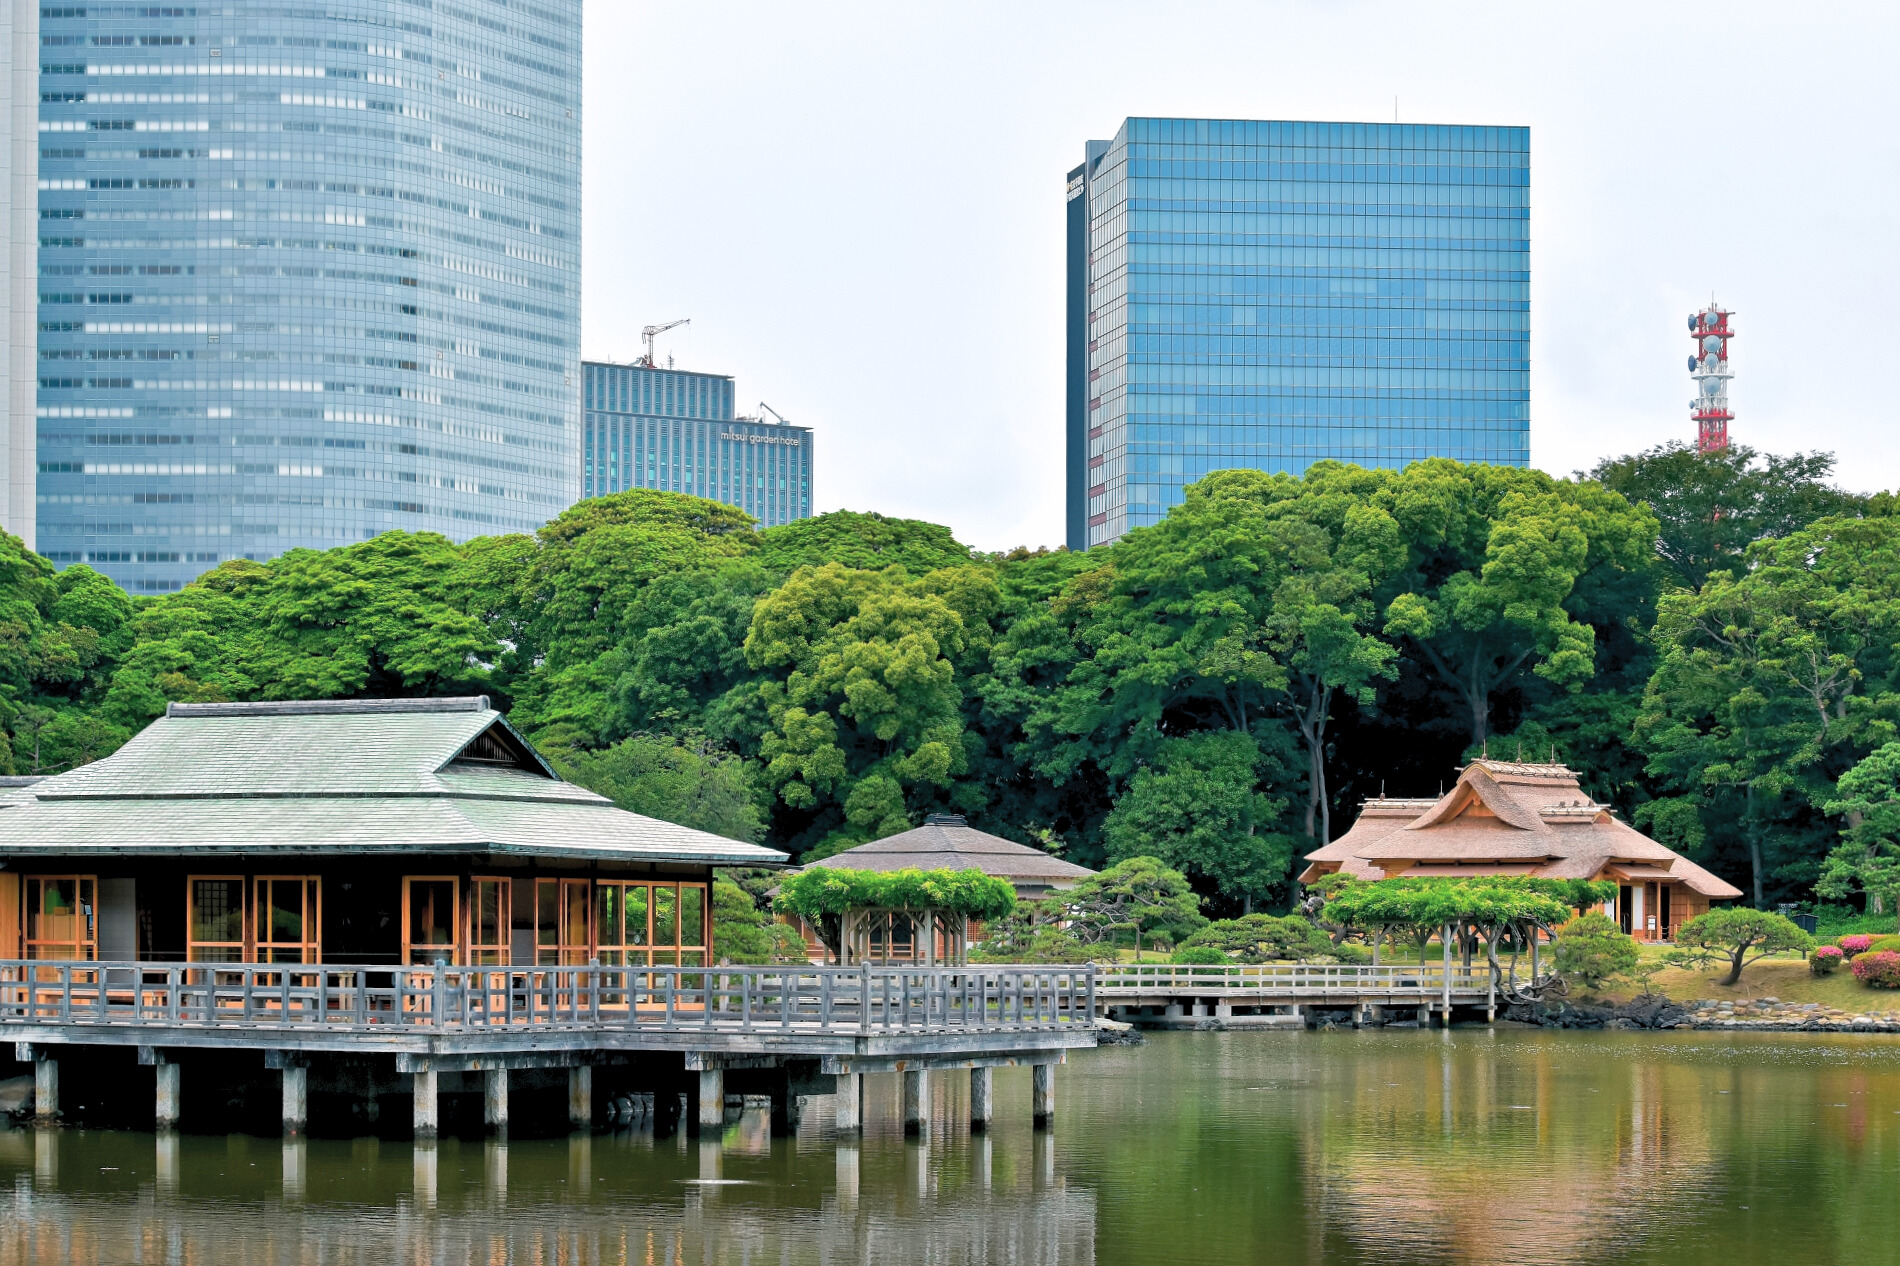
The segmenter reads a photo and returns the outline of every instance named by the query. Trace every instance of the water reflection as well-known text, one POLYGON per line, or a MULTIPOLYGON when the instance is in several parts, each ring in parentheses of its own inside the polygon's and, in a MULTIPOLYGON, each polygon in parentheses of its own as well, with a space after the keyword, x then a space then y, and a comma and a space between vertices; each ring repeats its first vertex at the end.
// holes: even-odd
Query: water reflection
POLYGON ((763 1109, 734 1115, 717 1135, 654 1134, 650 1129, 529 1141, 273 1139, 66 1129, 0 1129, 0 1263, 128 1262, 321 1264, 396 1259, 437 1263, 940 1262, 1037 1265, 1098 1262, 1438 1262, 1752 1264, 1869 1259, 1892 1235, 1890 1191, 1900 1174, 1900 1044, 1865 1038, 1541 1034, 1460 1030, 1447 1033, 1160 1035, 1146 1047, 1077 1056, 1058 1077, 1058 1129, 1031 1131, 1026 1070, 999 1071, 992 1131, 968 1132, 967 1082, 946 1075, 932 1087, 928 1141, 904 1139, 902 1093, 895 1077, 870 1080, 863 1136, 838 1136, 828 1102, 814 1103, 794 1137, 774 1137, 763 1109))

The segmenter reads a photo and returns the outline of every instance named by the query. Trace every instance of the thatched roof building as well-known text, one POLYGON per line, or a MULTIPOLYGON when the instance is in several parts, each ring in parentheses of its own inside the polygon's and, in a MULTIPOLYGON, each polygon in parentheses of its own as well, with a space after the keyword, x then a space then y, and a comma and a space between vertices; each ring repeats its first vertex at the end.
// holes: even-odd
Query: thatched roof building
POLYGON ((1619 898, 1608 912, 1639 940, 1668 940, 1679 923, 1707 910, 1711 901, 1740 898, 1741 890, 1627 825, 1582 791, 1578 775, 1562 764, 1534 764, 1482 759, 1466 766, 1452 790, 1437 799, 1368 799, 1351 831, 1309 855, 1302 883, 1341 871, 1364 879, 1495 874, 1609 880, 1619 884, 1619 898))

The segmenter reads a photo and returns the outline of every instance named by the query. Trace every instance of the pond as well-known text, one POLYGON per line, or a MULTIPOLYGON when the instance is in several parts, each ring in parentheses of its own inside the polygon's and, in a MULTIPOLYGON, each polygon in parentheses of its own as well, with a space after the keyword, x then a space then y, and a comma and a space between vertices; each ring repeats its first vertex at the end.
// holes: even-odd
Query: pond
POLYGON ((1878 1260, 1892 1250, 1900 1159, 1900 1040, 1876 1037, 1691 1033, 1572 1033, 1462 1027, 1458 1030, 1150 1035, 1147 1045, 1082 1053, 1058 1071, 1056 1128, 1030 1128, 1028 1070, 998 1071, 996 1126, 974 1139, 965 1126, 968 1078, 938 1074, 929 1142, 905 1142, 897 1078, 869 1078, 863 1138, 841 1143, 830 1127, 830 1100, 812 1099, 796 1137, 772 1138, 765 1111, 746 1111, 717 1139, 634 1131, 531 1141, 444 1140, 430 1147, 390 1140, 181 1135, 76 1128, 0 1130, 0 1263, 330 1263, 397 1260, 436 1263, 818 1263, 1668 1262, 1674 1266, 1878 1260))

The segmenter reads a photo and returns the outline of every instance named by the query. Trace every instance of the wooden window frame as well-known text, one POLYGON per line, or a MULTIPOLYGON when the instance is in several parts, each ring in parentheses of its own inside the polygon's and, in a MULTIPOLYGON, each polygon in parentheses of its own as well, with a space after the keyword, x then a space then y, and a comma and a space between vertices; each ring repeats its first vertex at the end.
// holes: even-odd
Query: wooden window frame
POLYGON ((401 962, 406 965, 432 965, 436 957, 444 957, 449 965, 460 965, 463 959, 462 926, 462 893, 460 875, 403 875, 401 892, 401 962), (448 925, 451 938, 449 945, 419 945, 414 941, 411 921, 412 887, 416 883, 448 883, 452 903, 448 925), (419 963, 412 955, 419 949, 429 952, 431 957, 419 963))
POLYGON ((321 963, 322 884, 320 875, 311 874, 289 875, 259 874, 251 876, 247 891, 251 908, 247 928, 251 960, 312 964, 321 963), (269 906, 264 897, 264 883, 298 883, 304 886, 303 898, 306 905, 304 917, 305 936, 298 942, 280 942, 265 939, 263 923, 267 919, 269 906), (297 959, 267 959, 267 952, 296 949, 297 959))
POLYGON ((467 964, 474 966, 509 966, 512 954, 512 903, 513 879, 507 876, 477 876, 469 877, 462 936, 467 964), (479 886, 490 884, 497 885, 499 894, 499 941, 485 942, 477 939, 476 919, 479 906, 479 886))
POLYGON ((97 875, 65 874, 28 874, 21 877, 21 949, 25 958, 52 961, 96 961, 98 949, 98 901, 99 887, 97 875), (35 923, 42 915, 32 907, 31 898, 35 891, 43 895, 45 883, 71 880, 74 884, 75 918, 83 920, 90 934, 79 939, 36 937, 32 935, 35 923), (36 951, 41 947, 71 947, 80 952, 74 955, 50 958, 36 951), (81 885, 91 885, 90 910, 81 885))
POLYGON ((590 876, 541 875, 535 877, 534 952, 536 966, 585 966, 597 951, 595 921, 595 880, 590 876), (585 890, 582 899, 585 922, 582 943, 564 939, 567 928, 568 890, 575 885, 585 890), (544 944, 541 894, 547 887, 555 891, 553 941, 544 944))
POLYGON ((241 874, 188 874, 186 878, 185 910, 186 962, 249 962, 252 954, 250 938, 251 927, 250 890, 248 877, 241 874), (236 942, 201 941, 193 939, 194 919, 196 908, 196 883, 209 881, 237 883, 238 887, 240 910, 240 940, 236 942), (200 946, 221 948, 235 946, 239 955, 234 959, 201 959, 194 951, 200 946))

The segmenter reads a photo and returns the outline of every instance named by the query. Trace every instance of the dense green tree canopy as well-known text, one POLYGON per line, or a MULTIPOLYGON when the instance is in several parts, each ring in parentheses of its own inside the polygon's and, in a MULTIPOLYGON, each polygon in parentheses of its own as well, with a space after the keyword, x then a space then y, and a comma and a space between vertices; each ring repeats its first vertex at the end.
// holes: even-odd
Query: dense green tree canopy
POLYGON ((177 700, 488 693, 571 776, 634 808, 814 857, 911 827, 935 810, 1092 867, 1157 868, 1188 888, 1167 898, 1198 919, 1289 909, 1299 856, 1339 833, 1368 794, 1432 795, 1476 752, 1568 759, 1593 792, 1766 903, 1815 895, 1884 906, 1900 894, 1885 877, 1891 832, 1873 758, 1896 734, 1900 523, 1886 494, 1862 500, 1831 490, 1826 456, 1705 458, 1671 448, 1603 464, 1592 479, 1428 459, 1395 472, 1321 461, 1301 476, 1222 470, 1195 483, 1165 519, 1100 550, 975 552, 938 524, 841 511, 760 532, 739 509, 682 494, 637 490, 575 504, 536 533, 469 540, 399 532, 337 549, 222 564, 176 594, 131 598, 85 565, 57 571, 12 540, 0 541, 0 764, 45 774, 101 757, 177 700))

